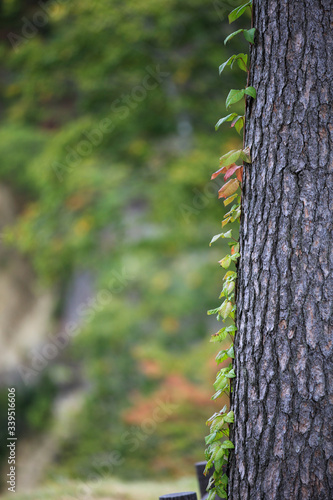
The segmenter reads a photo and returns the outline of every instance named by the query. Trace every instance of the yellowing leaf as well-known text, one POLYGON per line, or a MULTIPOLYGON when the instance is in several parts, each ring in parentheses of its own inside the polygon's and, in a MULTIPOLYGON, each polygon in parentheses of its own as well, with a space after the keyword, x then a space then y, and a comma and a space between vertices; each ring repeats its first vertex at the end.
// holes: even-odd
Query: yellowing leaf
MULTIPOLYGON (((229 197, 225 200, 224 201, 224 205, 226 206, 230 204, 238 195, 237 193, 229 197)), ((238 179, 238 176, 237 177, 238 179)))
POLYGON ((230 196, 236 192, 239 186, 239 182, 238 179, 232 179, 222 186, 222 188, 218 191, 219 195, 218 198, 226 198, 230 196))
POLYGON ((237 275, 238 274, 234 271, 228 271, 225 275, 223 279, 225 280, 226 279, 236 279, 237 275))
POLYGON ((225 219, 222 221, 222 227, 223 227, 227 224, 228 224, 229 221, 230 223, 231 217, 229 217, 225 219))
POLYGON ((230 267, 231 261, 231 257, 230 255, 226 255, 224 258, 219 261, 220 266, 226 269, 230 267))

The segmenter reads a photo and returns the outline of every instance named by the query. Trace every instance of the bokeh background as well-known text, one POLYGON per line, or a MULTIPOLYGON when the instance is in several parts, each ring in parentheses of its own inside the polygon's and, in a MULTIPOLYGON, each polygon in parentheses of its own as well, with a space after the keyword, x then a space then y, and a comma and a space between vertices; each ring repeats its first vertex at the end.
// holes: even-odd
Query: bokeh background
POLYGON ((206 316, 206 310, 218 306, 222 275, 217 263, 224 251, 223 240, 209 248, 210 237, 219 232, 225 207, 216 197, 223 180, 210 181, 210 175, 218 168, 218 156, 241 145, 241 139, 227 127, 215 133, 214 124, 226 113, 224 101, 229 88, 244 86, 244 74, 238 69, 218 75, 218 66, 232 54, 246 50, 246 41, 235 38, 231 47, 222 45, 224 38, 238 27, 227 23, 227 15, 237 2, 190 0, 47 0, 2 0, 1 19, 0 223, 1 227, 0 254, 0 383, 1 477, 6 478, 7 387, 17 388, 17 491, 27 491, 47 482, 60 484, 68 480, 101 482, 112 476, 120 481, 170 479, 193 475, 193 462, 204 459, 205 420, 222 405, 211 403, 217 347, 208 340, 218 327, 214 317, 206 316))

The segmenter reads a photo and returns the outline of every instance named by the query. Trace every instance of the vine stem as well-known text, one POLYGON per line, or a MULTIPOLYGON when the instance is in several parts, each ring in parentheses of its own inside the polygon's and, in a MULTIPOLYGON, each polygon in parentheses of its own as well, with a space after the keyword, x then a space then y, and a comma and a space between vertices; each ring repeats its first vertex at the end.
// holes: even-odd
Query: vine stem
MULTIPOLYGON (((229 404, 230 411, 226 411, 227 405, 222 409, 220 413, 224 419, 222 428, 214 422, 214 416, 206 422, 211 426, 209 436, 206 437, 206 454, 207 464, 205 470, 205 474, 214 464, 215 468, 209 488, 208 500, 214 500, 217 495, 222 498, 227 498, 227 489, 229 465, 228 457, 230 452, 234 447, 233 443, 229 439, 229 433, 233 433, 233 427, 234 415, 231 409, 233 405, 233 394, 235 373, 233 370, 235 367, 233 358, 228 366, 219 370, 214 387, 216 391, 212 399, 216 399, 224 393, 229 397, 230 405, 229 404), (228 438, 222 442, 219 432, 228 438)), ((239 260, 236 258, 236 273, 231 273, 236 281, 235 282, 234 293, 224 292, 226 299, 220 307, 217 319, 220 319, 219 314, 223 319, 224 323, 229 316, 235 326, 229 327, 234 333, 229 332, 227 327, 227 335, 223 336, 223 340, 230 337, 231 341, 231 345, 229 349, 232 348, 237 330, 236 326, 237 320, 236 310, 237 294, 237 275, 239 260)), ((250 102, 246 95, 244 93, 244 110, 243 143, 243 153, 245 152, 246 116, 249 112, 250 102)), ((237 219, 242 217, 241 207, 242 203, 242 192, 238 200, 237 219)), ((248 68, 246 64, 247 82, 246 88, 249 84, 251 77, 251 60, 248 68)), ((244 12, 244 10, 239 14, 239 9, 234 9, 231 14, 232 21, 236 19, 244 12)), ((238 243, 240 240, 230 236, 231 241, 230 246, 238 243)), ((247 152, 245 157, 247 161, 242 161, 243 165, 252 162, 247 152)), ((237 186, 235 190, 231 190, 231 194, 236 191, 240 183, 236 180, 237 186)), ((227 268, 231 265, 231 255, 228 255, 229 258, 227 268)), ((253 27, 253 14, 252 12, 251 27, 253 27)), ((230 219, 225 219, 227 224, 230 219)), ((236 182, 231 180, 227 184, 231 182, 236 182)), ((209 310, 209 314, 213 313, 209 310)), ((244 5, 247 6, 250 2, 244 5)))

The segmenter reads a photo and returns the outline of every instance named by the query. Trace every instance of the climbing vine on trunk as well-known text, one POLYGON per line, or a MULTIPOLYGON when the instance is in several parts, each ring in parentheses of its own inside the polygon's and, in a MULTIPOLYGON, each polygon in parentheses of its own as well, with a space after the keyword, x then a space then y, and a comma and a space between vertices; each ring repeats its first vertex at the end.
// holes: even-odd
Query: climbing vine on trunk
MULTIPOLYGON (((229 244, 231 252, 219 261, 220 266, 227 271, 223 279, 223 287, 219 298, 224 300, 220 306, 207 312, 211 315, 216 314, 217 319, 225 322, 230 318, 234 324, 222 327, 219 331, 211 336, 211 342, 224 342, 228 337, 231 342, 227 349, 221 350, 216 357, 217 364, 229 359, 231 360, 228 366, 219 370, 214 384, 215 392, 211 399, 215 400, 226 393, 230 398, 231 384, 231 379, 235 377, 232 361, 234 354, 233 340, 236 333, 235 318, 236 311, 235 298, 235 290, 237 275, 236 271, 228 270, 232 263, 237 264, 239 256, 239 243, 232 235, 232 230, 215 235, 212 239, 210 245, 221 238, 228 238, 232 240, 229 244)), ((210 479, 207 489, 209 493, 208 500, 214 500, 216 494, 221 498, 227 498, 227 489, 228 479, 223 466, 227 465, 229 452, 235 446, 229 439, 229 424, 234 422, 234 413, 225 405, 221 410, 208 419, 207 424, 210 428, 210 432, 206 439, 207 448, 205 453, 207 462, 205 475, 211 467, 214 467, 214 472, 210 479)), ((220 168, 212 174, 211 179, 215 179, 219 175, 224 175, 225 183, 218 192, 218 198, 224 198, 224 206, 232 205, 222 220, 222 229, 228 224, 239 220, 241 215, 241 185, 244 166, 251 164, 250 149, 243 143, 243 149, 229 151, 220 158, 220 168)), ((246 98, 256 98, 256 89, 250 86, 240 89, 231 89, 226 100, 226 109, 243 99, 246 107, 246 98)), ((219 67, 220 75, 228 66, 232 68, 235 63, 249 75, 249 63, 247 54, 241 53, 233 55, 219 67)), ((240 135, 245 126, 245 115, 239 115, 233 112, 220 119, 216 125, 216 131, 224 122, 231 122, 231 125, 240 135)), ((250 29, 240 29, 230 34, 225 40, 225 44, 235 36, 242 33, 247 41, 254 44, 255 28, 250 29)), ((239 18, 248 8, 252 8, 252 0, 234 9, 228 16, 230 24, 239 18)))

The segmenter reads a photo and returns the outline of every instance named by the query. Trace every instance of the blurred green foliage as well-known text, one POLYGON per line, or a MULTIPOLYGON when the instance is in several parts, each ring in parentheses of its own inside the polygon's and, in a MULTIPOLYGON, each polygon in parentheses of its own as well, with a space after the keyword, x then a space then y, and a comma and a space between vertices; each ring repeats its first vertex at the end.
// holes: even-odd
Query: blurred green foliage
MULTIPOLYGON (((118 450, 126 465, 107 469, 109 473, 135 476, 179 473, 203 457, 205 422, 211 411, 209 399, 215 370, 213 356, 216 349, 208 343, 210 328, 215 326, 205 312, 216 303, 220 285, 216 273, 216 263, 224 253, 223 241, 210 250, 208 244, 213 234, 218 233, 225 208, 217 198, 217 191, 223 180, 208 181, 218 165, 218 156, 241 145, 226 129, 215 134, 214 125, 225 112, 223 98, 228 88, 237 86, 242 79, 241 70, 218 77, 218 66, 231 55, 222 41, 231 30, 222 18, 234 5, 200 0, 150 0, 48 1, 45 10, 35 1, 8 0, 2 4, 2 119, 0 127, 1 181, 10 187, 21 208, 15 223, 5 231, 6 242, 23 252, 32 262, 41 282, 59 291, 59 303, 54 320, 56 326, 65 307, 63 291, 75 271, 88 270, 94 274, 94 295, 106 290, 110 300, 96 300, 96 307, 88 306, 75 339, 47 369, 48 376, 55 378, 57 365, 71 367, 66 376, 70 380, 73 365, 88 389, 84 406, 69 438, 63 444, 53 473, 85 477, 94 471, 100 455, 118 450), (178 407, 150 433, 146 433, 134 453, 126 442, 124 432, 135 433, 154 410, 151 402, 169 395, 178 407)), ((243 50, 247 43, 238 39, 233 46, 243 50)), ((35 391, 42 399, 43 393, 37 384, 35 391)))

